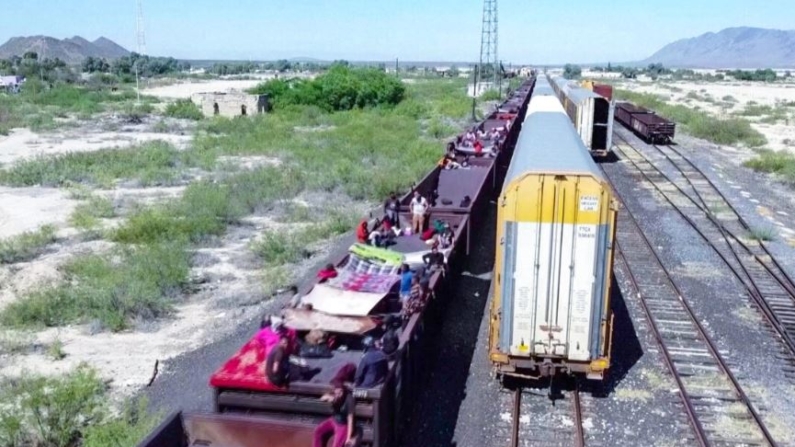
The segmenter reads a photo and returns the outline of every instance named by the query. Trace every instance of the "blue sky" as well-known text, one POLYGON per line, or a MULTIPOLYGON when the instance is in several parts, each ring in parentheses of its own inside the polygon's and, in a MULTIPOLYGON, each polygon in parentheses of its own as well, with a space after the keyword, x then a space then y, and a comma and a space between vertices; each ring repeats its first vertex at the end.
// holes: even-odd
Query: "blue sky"
MULTIPOLYGON (((477 60, 479 52, 482 0, 472 0, 143 0, 148 53, 195 59, 272 59, 296 57, 313 57, 322 59, 382 60, 477 60)), ((754 26, 785 29, 795 28, 795 7, 792 0, 671 0, 652 2, 644 0, 567 0, 500 0, 500 58, 507 62, 561 63, 566 62, 623 61, 643 59, 671 41, 733 26, 754 26)), ((12 36, 43 34, 61 38, 80 35, 91 40, 103 34, 128 48, 135 49, 136 0, 21 0, 0 12, 0 42, 12 36)))

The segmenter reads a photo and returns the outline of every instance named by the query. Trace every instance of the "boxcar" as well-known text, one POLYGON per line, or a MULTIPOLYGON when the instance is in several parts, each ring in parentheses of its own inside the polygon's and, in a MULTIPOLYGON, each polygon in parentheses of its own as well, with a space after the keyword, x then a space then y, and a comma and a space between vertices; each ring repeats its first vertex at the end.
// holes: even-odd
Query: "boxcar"
POLYGON ((563 373, 583 374, 594 380, 602 379, 609 367, 612 329, 612 314, 610 308, 610 281, 617 205, 610 187, 579 137, 547 82, 539 77, 530 102, 498 203, 497 241, 490 313, 490 358, 498 375, 535 378, 563 373))
POLYGON ((596 156, 605 156, 611 150, 614 108, 611 101, 593 91, 571 83, 566 78, 557 77, 552 80, 552 87, 563 106, 567 114, 586 147, 596 156))

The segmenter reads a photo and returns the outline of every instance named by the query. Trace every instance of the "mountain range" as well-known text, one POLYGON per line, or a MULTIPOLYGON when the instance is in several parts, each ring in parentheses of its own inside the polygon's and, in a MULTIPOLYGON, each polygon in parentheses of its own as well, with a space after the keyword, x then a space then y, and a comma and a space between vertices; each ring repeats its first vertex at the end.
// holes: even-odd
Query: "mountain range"
POLYGON ((78 64, 88 57, 114 59, 129 55, 129 51, 111 40, 104 37, 100 37, 92 42, 80 36, 76 36, 61 40, 46 36, 31 36, 29 37, 13 37, 0 47, 0 59, 6 59, 12 56, 22 56, 27 52, 36 52, 40 58, 58 58, 69 64, 78 64))
POLYGON ((745 27, 726 28, 716 33, 711 32, 696 37, 679 40, 667 45, 642 62, 647 63, 660 63, 669 67, 698 68, 784 68, 795 67, 795 31, 745 27))

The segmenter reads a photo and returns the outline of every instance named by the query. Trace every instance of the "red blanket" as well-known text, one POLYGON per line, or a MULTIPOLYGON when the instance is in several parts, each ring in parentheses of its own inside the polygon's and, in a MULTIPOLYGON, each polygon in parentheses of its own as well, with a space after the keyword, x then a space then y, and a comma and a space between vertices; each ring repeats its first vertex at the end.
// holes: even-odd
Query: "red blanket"
POLYGON ((265 365, 267 356, 274 344, 266 348, 255 336, 248 342, 215 373, 211 376, 210 385, 217 388, 231 388, 262 391, 278 391, 283 389, 274 385, 269 382, 265 373, 265 365))

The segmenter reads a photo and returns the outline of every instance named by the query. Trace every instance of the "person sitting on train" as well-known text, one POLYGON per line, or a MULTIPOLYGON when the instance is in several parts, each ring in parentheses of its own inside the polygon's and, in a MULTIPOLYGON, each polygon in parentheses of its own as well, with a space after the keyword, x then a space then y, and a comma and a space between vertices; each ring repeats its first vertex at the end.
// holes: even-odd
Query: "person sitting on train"
POLYGON ((329 438, 334 439, 330 447, 344 447, 351 444, 354 440, 355 429, 354 420, 355 400, 348 384, 352 382, 356 369, 354 364, 349 363, 341 367, 330 382, 333 387, 332 391, 322 396, 319 400, 330 403, 332 416, 326 419, 315 428, 313 435, 313 447, 326 447, 329 438))
POLYGON ((441 249, 446 249, 451 247, 453 242, 454 234, 453 230, 450 227, 449 223, 445 222, 444 224, 444 228, 437 236, 438 244, 441 249))
POLYGON ((357 228, 356 233, 357 241, 361 243, 366 243, 370 232, 369 231, 368 224, 367 220, 362 220, 357 228))
POLYGON ((483 148, 483 144, 478 140, 474 142, 473 146, 475 155, 478 156, 482 155, 483 148))
POLYGON ((367 336, 362 342, 365 352, 356 371, 354 383, 355 387, 367 388, 371 388, 380 384, 384 381, 388 373, 388 360, 385 354, 376 346, 373 337, 367 336))
POLYGON ((462 167, 457 161, 454 151, 448 151, 444 156, 439 162, 438 165, 443 169, 456 169, 462 167))
POLYGON ((439 252, 439 248, 438 245, 433 245, 430 252, 422 256, 423 262, 430 272, 433 272, 439 270, 444 270, 445 264, 445 258, 443 253, 439 252))
POLYGON ((462 162, 461 164, 461 168, 464 169, 469 169, 470 167, 470 160, 469 156, 466 156, 462 162))
POLYGON ((471 197, 467 195, 462 199, 462 200, 460 204, 459 203, 459 207, 463 208, 467 208, 471 205, 472 201, 471 197))
POLYGON ((483 129, 478 128, 476 134, 478 139, 483 139, 487 138, 487 132, 483 129))
POLYGON ((453 154, 454 157, 455 155, 456 147, 456 143, 452 141, 449 141, 446 148, 446 152, 449 153, 453 154))
POLYGON ((389 198, 385 201, 384 208, 385 220, 389 220, 392 225, 399 226, 399 218, 400 202, 398 198, 396 193, 392 193, 389 198))
POLYGON ((401 316, 404 322, 408 322, 412 315, 421 312, 424 307, 425 307, 427 294, 423 292, 428 290, 422 286, 419 275, 412 276, 412 281, 409 298, 403 304, 401 312, 401 316))
POLYGON ((393 315, 388 315, 385 319, 383 325, 384 332, 379 343, 384 355, 391 356, 399 349, 399 337, 397 332, 400 327, 400 320, 393 315))
POLYGON ((329 279, 336 278, 338 274, 333 264, 329 263, 322 269, 317 273, 318 282, 321 283, 327 282, 329 279))
POLYGON ((467 143, 472 144, 476 139, 475 133, 471 130, 468 130, 464 137, 464 143, 467 144, 467 143))

